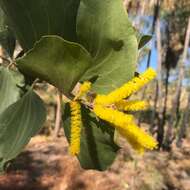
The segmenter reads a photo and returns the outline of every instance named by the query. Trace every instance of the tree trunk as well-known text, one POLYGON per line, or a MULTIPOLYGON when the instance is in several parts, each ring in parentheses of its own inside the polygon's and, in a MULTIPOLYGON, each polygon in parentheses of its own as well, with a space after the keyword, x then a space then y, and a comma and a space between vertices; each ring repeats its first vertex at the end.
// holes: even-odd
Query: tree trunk
POLYGON ((165 143, 165 147, 166 149, 170 149, 170 146, 174 138, 173 137, 173 130, 174 122, 178 123, 180 115, 179 113, 180 105, 180 100, 182 88, 182 84, 184 77, 184 73, 185 63, 187 56, 189 44, 190 38, 190 17, 189 20, 187 28, 187 32, 186 32, 184 48, 182 56, 179 62, 179 72, 177 84, 176 91, 176 93, 174 97, 172 106, 171 115, 169 122, 169 123, 166 135, 165 143))
POLYGON ((161 35, 161 31, 160 20, 158 16, 156 28, 157 52, 157 76, 156 91, 154 101, 154 108, 152 118, 151 126, 150 131, 153 133, 155 125, 156 116, 157 110, 159 114, 160 115, 163 109, 162 106, 162 76, 161 72, 162 68, 162 52, 161 35), (157 108, 158 106, 158 110, 157 108))
POLYGON ((166 121, 167 104, 168 100, 168 89, 169 83, 170 69, 168 66, 166 69, 165 89, 165 93, 164 106, 162 112, 163 113, 160 113, 158 120, 158 125, 157 140, 159 144, 158 148, 161 148, 163 143, 165 130, 164 129, 164 128, 166 121))
MULTIPOLYGON (((155 31, 155 28, 159 14, 160 10, 160 0, 157 0, 157 2, 154 7, 154 14, 152 26, 152 32, 151 30, 152 37, 155 31)), ((150 65, 150 63, 152 51, 150 49, 148 56, 147 65, 147 69, 150 65)))
MULTIPOLYGON (((160 10, 160 2, 162 1, 158 0, 157 1, 154 6, 154 15, 153 19, 151 33, 153 37, 155 30, 155 28, 159 14, 160 10)), ((147 63, 146 67, 149 68, 150 66, 150 64, 152 52, 153 43, 152 42, 152 46, 150 50, 149 51, 148 56, 147 63)), ((143 100, 145 96, 146 92, 146 86, 143 91, 141 99, 143 100)), ((141 118, 139 118, 138 123, 139 126, 141 123, 141 118)))
POLYGON ((56 113, 55 126, 53 136, 53 138, 57 138, 61 127, 62 115, 61 107, 62 103, 62 94, 59 90, 58 92, 57 97, 57 104, 56 113))
POLYGON ((183 115, 182 124, 179 130, 178 138, 176 143, 177 147, 181 147, 182 143, 182 139, 183 139, 186 133, 186 130, 189 124, 189 120, 190 106, 190 92, 188 96, 188 101, 185 111, 183 115))

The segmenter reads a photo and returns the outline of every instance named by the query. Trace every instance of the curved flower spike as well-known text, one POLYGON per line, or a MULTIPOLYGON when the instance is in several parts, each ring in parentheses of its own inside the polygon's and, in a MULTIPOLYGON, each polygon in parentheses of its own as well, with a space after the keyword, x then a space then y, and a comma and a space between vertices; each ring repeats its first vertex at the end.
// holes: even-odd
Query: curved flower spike
POLYGON ((125 137, 128 142, 132 147, 132 148, 138 152, 139 154, 143 154, 145 150, 145 149, 142 145, 138 143, 134 137, 130 134, 122 131, 121 129, 117 129, 118 134, 123 135, 121 136, 125 137))
POLYGON ((106 108, 100 105, 94 105, 94 111, 98 117, 114 125, 117 130, 119 131, 121 135, 128 139, 128 140, 131 144, 131 145, 137 149, 142 152, 142 150, 147 149, 152 149, 156 148, 157 144, 156 140, 140 128, 134 124, 133 117, 132 115, 128 115, 116 110, 114 110, 110 108, 106 108))
POLYGON ((125 84, 119 88, 113 91, 107 95, 97 95, 94 102, 96 103, 94 104, 100 104, 105 105, 112 104, 116 102, 118 102, 136 92, 141 88, 144 86, 153 79, 155 78, 156 74, 156 72, 152 69, 150 68, 142 74, 137 77, 135 77, 130 81, 125 84))
POLYGON ((148 149, 152 150, 156 148, 157 148, 157 144, 158 144, 156 140, 150 135, 143 130, 144 129, 139 128, 136 124, 132 124, 127 126, 127 129, 123 129, 119 128, 118 130, 121 135, 127 139, 134 149, 137 149, 137 151, 144 149, 148 149))
POLYGON ((95 103, 93 111, 96 115, 100 118, 111 123, 112 124, 114 124, 114 126, 119 126, 121 128, 126 129, 127 125, 132 124, 134 119, 132 115, 129 115, 125 114, 122 112, 115 110, 114 110, 110 108, 104 108, 104 107, 100 105, 96 105, 95 103))

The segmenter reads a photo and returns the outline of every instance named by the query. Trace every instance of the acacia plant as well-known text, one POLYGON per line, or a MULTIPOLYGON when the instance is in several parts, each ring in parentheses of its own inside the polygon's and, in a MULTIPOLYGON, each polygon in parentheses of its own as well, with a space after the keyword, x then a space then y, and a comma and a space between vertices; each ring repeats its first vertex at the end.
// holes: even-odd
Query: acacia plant
POLYGON ((63 102, 63 125, 66 136, 70 144, 70 153, 77 156, 82 167, 86 169, 90 169, 105 170, 114 160, 119 147, 114 141, 114 133, 119 133, 126 138, 133 148, 142 153, 146 149, 152 149, 156 147, 156 141, 142 130, 135 125, 131 111, 136 111, 147 108, 146 102, 134 100, 129 102, 127 98, 146 84, 156 76, 152 69, 147 70, 144 74, 134 77, 138 53, 138 48, 143 47, 147 40, 147 36, 143 37, 133 28, 124 8, 122 0, 58 0, 54 1, 48 0, 0 0, 0 5, 4 12, 7 25, 14 33, 23 51, 6 67, 0 66, 0 153, 1 169, 3 169, 6 163, 16 157, 33 136, 37 133, 42 126, 46 118, 46 110, 43 101, 34 90, 37 78, 39 82, 45 81, 55 86, 63 94, 68 98, 68 102, 63 102), (77 92, 73 93, 73 90, 77 84, 81 84, 77 92))

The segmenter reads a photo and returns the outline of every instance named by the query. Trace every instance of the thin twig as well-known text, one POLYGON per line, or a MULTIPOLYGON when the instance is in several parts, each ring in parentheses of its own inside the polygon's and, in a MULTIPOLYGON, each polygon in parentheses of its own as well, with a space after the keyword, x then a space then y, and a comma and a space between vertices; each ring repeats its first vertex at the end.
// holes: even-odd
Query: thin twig
POLYGON ((0 59, 1 59, 5 62, 9 63, 10 65, 11 61, 5 57, 1 55, 0 54, 0 59))
POLYGON ((36 79, 35 80, 32 85, 31 88, 33 89, 35 86, 38 81, 39 83, 39 79, 38 78, 36 79))
POLYGON ((62 94, 58 89, 57 99, 57 103, 56 116, 55 125, 53 137, 54 139, 58 137, 58 134, 61 127, 62 117, 61 119, 62 113, 62 108, 61 110, 62 100, 62 94))

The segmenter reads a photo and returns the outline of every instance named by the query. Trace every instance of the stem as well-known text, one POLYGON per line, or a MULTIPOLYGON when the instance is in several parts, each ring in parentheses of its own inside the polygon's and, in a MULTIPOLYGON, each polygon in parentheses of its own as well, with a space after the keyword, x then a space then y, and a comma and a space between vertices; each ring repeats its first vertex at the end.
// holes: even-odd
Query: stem
POLYGON ((31 87, 33 89, 38 81, 39 81, 38 77, 37 80, 36 78, 31 87))
POLYGON ((61 107, 62 103, 62 94, 59 90, 58 92, 57 97, 57 106, 56 113, 55 126, 53 136, 54 139, 57 138, 61 127, 62 117, 61 119, 62 113, 61 107))

